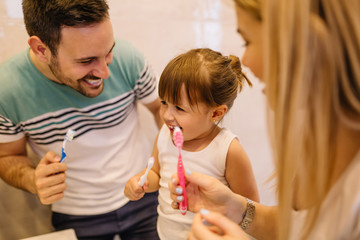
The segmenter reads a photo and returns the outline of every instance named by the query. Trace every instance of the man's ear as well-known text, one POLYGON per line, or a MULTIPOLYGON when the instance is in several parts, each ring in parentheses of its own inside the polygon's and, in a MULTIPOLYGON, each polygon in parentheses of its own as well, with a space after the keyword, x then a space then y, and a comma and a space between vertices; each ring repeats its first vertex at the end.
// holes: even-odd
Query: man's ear
POLYGON ((222 120, 222 119, 228 110, 228 107, 225 105, 221 105, 219 106, 215 108, 214 108, 211 119, 212 119, 213 122, 217 122, 221 120, 222 120))
POLYGON ((51 56, 51 52, 49 48, 43 43, 39 37, 35 36, 31 36, 28 41, 28 43, 32 51, 39 60, 39 61, 44 62, 48 62, 51 56))

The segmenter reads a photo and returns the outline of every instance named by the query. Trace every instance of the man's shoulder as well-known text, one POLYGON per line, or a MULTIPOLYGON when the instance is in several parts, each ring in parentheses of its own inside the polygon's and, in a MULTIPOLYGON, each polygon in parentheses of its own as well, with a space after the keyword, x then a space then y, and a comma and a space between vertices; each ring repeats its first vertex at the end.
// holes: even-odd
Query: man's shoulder
POLYGON ((26 69, 26 68, 30 67, 28 56, 26 50, 23 51, 18 53, 9 58, 0 64, 0 81, 2 81, 8 79, 9 75, 14 76, 14 75, 23 73, 26 69))
POLYGON ((116 39, 116 43, 113 52, 113 60, 111 64, 109 64, 109 68, 111 72, 111 76, 121 77, 123 80, 127 80, 133 83, 140 78, 140 74, 143 72, 145 65, 145 59, 143 55, 137 48, 133 46, 133 44, 129 42, 124 40, 116 39))
POLYGON ((20 88, 25 88, 24 84, 32 84, 30 77, 33 73, 33 68, 34 68, 31 64, 26 50, 21 52, 14 55, 0 64, 0 80, 1 88, 0 92, 2 93, 10 91, 13 92, 20 88))
POLYGON ((130 42, 125 40, 120 39, 116 39, 116 43, 114 48, 113 51, 113 56, 115 61, 117 61, 122 64, 130 64, 140 60, 142 61, 144 58, 143 54, 130 42))
POLYGON ((0 63, 0 69, 8 66, 13 64, 14 63, 19 63, 19 61, 24 62, 27 60, 28 54, 27 56, 28 50, 29 49, 26 49, 18 52, 12 56, 0 63))

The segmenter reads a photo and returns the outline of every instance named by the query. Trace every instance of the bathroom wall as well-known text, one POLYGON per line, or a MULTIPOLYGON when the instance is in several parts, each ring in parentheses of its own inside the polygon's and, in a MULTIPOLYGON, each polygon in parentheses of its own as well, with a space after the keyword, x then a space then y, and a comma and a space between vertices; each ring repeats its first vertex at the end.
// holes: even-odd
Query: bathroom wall
MULTIPOLYGON (((226 54, 232 54, 240 56, 244 50, 242 38, 236 33, 236 23, 232 0, 109 0, 110 12, 116 37, 122 38, 130 41, 143 52, 159 75, 165 66, 174 56, 191 48, 208 47, 226 54)), ((264 95, 261 93, 262 85, 252 76, 250 71, 245 69, 254 84, 253 88, 246 87, 239 95, 233 107, 226 117, 223 125, 230 129, 238 135, 241 143, 251 159, 260 192, 261 202, 268 205, 274 205, 276 201, 272 184, 266 182, 273 170, 272 160, 266 128, 264 95)), ((0 239, 17 239, 45 233, 53 230, 50 223, 49 207, 41 205, 35 196, 17 189, 10 187, 0 180, 0 239)), ((0 62, 27 47, 27 36, 23 22, 21 8, 21 0, 0 0, 0 62)), ((153 122, 148 122, 149 114, 144 107, 140 107, 144 125, 155 126, 153 122)), ((157 130, 149 130, 147 133, 150 139, 154 138, 157 130)))

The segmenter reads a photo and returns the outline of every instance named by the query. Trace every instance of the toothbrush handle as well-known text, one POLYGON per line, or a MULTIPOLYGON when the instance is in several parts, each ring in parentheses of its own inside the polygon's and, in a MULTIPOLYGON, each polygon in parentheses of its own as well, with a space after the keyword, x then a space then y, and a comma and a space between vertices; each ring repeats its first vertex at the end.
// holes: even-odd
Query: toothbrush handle
POLYGON ((180 211, 182 215, 185 215, 187 211, 187 196, 185 184, 185 174, 182 159, 182 157, 180 153, 179 155, 177 168, 177 172, 179 179, 179 184, 182 188, 183 190, 182 197, 183 195, 183 200, 184 201, 180 202, 180 211))
POLYGON ((143 186, 146 180, 146 177, 148 176, 142 175, 138 183, 141 187, 143 186))
POLYGON ((65 160, 66 154, 64 148, 62 148, 62 153, 60 163, 63 163, 65 160))
POLYGON ((141 177, 138 183, 141 187, 143 186, 147 178, 148 172, 149 172, 149 168, 147 168, 146 171, 141 177))

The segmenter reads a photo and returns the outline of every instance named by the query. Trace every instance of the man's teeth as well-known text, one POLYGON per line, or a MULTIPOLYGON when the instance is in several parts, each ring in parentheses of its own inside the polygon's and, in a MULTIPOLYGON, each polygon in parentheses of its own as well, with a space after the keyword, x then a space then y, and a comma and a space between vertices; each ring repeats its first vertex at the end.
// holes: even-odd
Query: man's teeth
POLYGON ((98 86, 102 83, 102 79, 92 80, 88 79, 84 79, 84 81, 85 81, 89 84, 93 86, 98 86))

